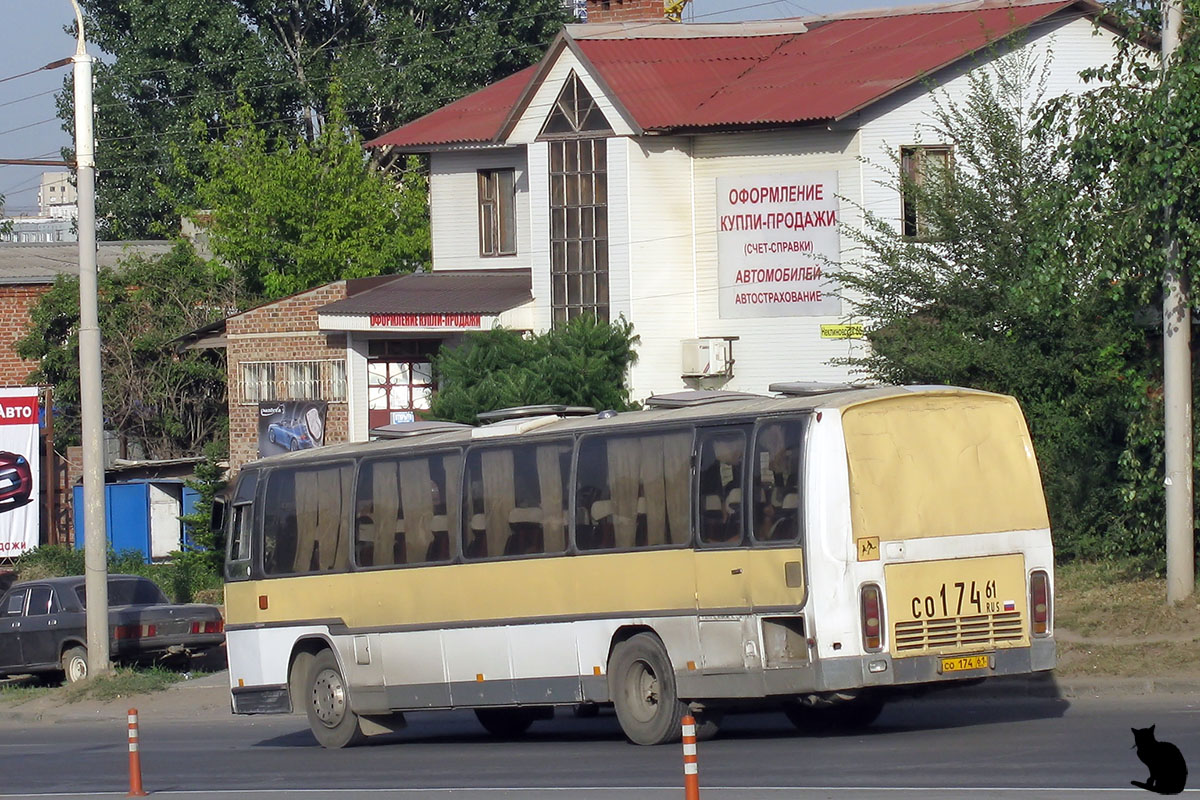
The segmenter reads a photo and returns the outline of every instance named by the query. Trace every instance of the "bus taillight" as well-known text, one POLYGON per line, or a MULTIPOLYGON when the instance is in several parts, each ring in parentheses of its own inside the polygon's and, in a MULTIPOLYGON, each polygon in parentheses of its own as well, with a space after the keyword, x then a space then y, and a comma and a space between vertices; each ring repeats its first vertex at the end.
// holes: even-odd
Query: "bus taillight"
POLYGON ((1041 570, 1030 573, 1030 594, 1032 611, 1031 615, 1032 633, 1036 636, 1044 636, 1048 634, 1050 614, 1050 598, 1048 574, 1041 570))
POLYGON ((874 584, 867 584, 862 587, 861 594, 861 617, 864 649, 870 652, 876 652, 882 650, 882 607, 879 587, 874 584))

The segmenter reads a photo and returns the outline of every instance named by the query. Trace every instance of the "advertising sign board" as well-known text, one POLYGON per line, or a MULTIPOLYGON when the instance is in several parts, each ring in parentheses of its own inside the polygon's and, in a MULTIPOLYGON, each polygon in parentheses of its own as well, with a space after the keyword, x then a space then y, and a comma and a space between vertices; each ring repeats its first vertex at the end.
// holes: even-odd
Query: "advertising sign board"
POLYGON ((327 407, 327 401, 303 400, 299 401, 272 401, 259 403, 258 432, 258 451, 259 457, 322 446, 324 442, 324 432, 327 407))
POLYGON ((798 316, 835 316, 841 313, 840 298, 831 292, 835 287, 827 271, 839 256, 837 177, 836 171, 719 177, 717 181, 717 230, 719 297, 719 311, 721 318, 748 318, 798 316))
POLYGON ((39 531, 39 416, 38 389, 34 387, 0 388, 0 557, 15 557, 38 546, 39 531))

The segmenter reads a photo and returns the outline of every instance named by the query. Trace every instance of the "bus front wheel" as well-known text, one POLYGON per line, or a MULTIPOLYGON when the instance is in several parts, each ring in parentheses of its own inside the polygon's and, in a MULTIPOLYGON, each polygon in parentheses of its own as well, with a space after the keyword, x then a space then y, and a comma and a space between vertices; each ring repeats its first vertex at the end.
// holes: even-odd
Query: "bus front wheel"
POLYGON ((332 651, 325 649, 316 654, 311 661, 308 684, 307 715, 314 736, 324 748, 337 749, 361 743, 365 737, 360 726, 358 715, 350 709, 348 688, 332 651))
POLYGON ((659 639, 651 633, 638 633, 615 647, 609 665, 610 694, 622 730, 631 742, 642 745, 656 745, 678 740, 681 734, 680 721, 688 707, 678 698, 674 673, 667 652, 659 639))

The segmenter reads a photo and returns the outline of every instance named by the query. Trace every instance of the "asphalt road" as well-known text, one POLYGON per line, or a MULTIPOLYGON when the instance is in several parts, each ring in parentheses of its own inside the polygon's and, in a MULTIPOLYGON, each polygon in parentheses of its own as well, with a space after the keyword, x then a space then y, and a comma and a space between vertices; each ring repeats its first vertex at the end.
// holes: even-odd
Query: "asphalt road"
MULTIPOLYGON (((700 779, 705 800, 799 799, 1035 798, 1148 796, 1128 784, 1147 775, 1132 748, 1131 728, 1156 724, 1159 738, 1175 742, 1196 771, 1200 771, 1200 695, 1156 695, 1138 697, 977 699, 939 697, 890 705, 868 732, 841 736, 799 734, 778 713, 728 717, 718 739, 700 744, 700 779)), ((484 798, 647 800, 681 797, 681 754, 678 745, 648 748, 626 744, 611 714, 587 721, 565 715, 535 725, 523 740, 499 741, 484 733, 469 713, 435 712, 410 716, 410 728, 354 749, 327 752, 317 746, 301 716, 240 718, 206 714, 191 720, 142 718, 144 787, 154 795, 224 798, 234 795, 273 800, 305 792, 321 797, 484 798)), ((0 721, 0 792, 4 797, 125 795, 128 785, 125 725, 65 719, 53 724, 0 721)))

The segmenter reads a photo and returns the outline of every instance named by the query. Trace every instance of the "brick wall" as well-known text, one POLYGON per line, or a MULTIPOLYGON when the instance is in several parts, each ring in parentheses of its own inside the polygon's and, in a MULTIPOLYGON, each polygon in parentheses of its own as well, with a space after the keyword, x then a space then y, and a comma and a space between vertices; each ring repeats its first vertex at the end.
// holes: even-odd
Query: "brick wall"
POLYGON ((665 21, 663 0, 587 0, 588 23, 632 22, 665 21))
MULTIPOLYGON (((257 458, 258 434, 258 416, 257 403, 246 405, 241 404, 241 363, 245 361, 284 361, 346 359, 345 335, 341 333, 326 335, 318 332, 318 308, 346 297, 346 283, 339 281, 253 309, 228 319, 226 323, 229 385, 230 439, 230 475, 235 474, 242 465, 257 458)), ((348 405, 344 402, 329 402, 324 435, 326 445, 349 441, 348 405)))
POLYGON ((25 360, 18 356, 15 349, 16 342, 25 336, 31 309, 38 299, 50 289, 50 285, 32 284, 0 286, 0 385, 23 385, 26 379, 36 366, 36 361, 25 360))

